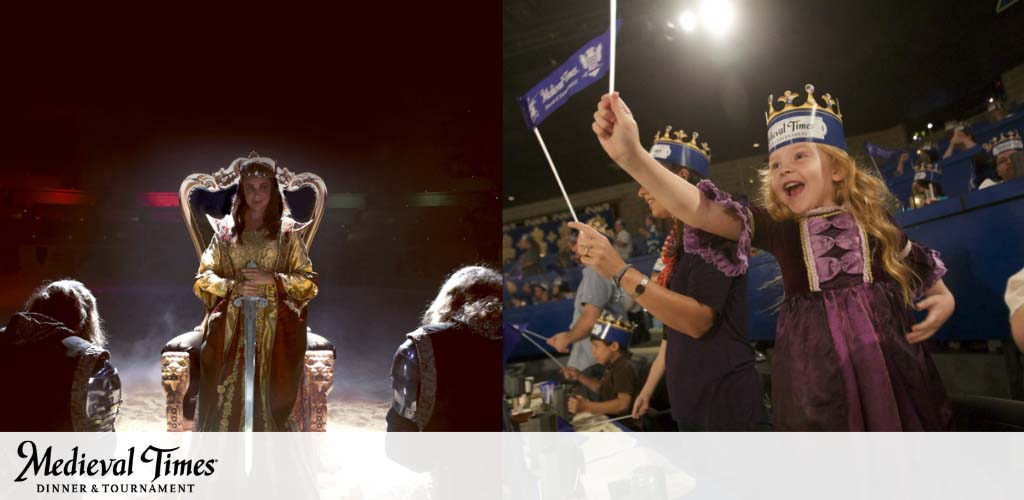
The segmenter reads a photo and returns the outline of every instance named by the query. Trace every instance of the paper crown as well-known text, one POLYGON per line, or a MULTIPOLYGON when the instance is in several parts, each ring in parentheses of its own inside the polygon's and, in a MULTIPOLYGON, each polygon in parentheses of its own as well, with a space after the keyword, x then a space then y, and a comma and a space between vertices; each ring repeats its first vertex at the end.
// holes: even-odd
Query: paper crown
POLYGON ((238 169, 241 177, 276 177, 276 162, 270 158, 261 156, 255 151, 251 151, 247 158, 241 160, 238 169))
POLYGON ((649 153, 656 159, 674 165, 686 167, 695 170, 704 177, 708 177, 711 150, 706 141, 698 144, 699 133, 694 131, 689 141, 685 141, 688 136, 683 130, 673 131, 671 126, 666 126, 664 133, 659 132, 655 134, 654 142, 649 153))
POLYGON ((967 127, 966 123, 958 120, 950 120, 945 123, 944 129, 949 132, 953 132, 966 129, 967 127))
POLYGON ((992 156, 997 156, 1002 153, 1008 151, 1017 151, 1024 150, 1024 143, 1016 130, 1009 130, 1011 131, 1001 133, 998 137, 993 137, 987 145, 986 143, 986 149, 990 150, 992 156))
POLYGON ((591 330, 591 337, 599 339, 609 343, 614 342, 618 342, 621 347, 629 347, 631 338, 635 325, 626 320, 614 316, 608 313, 604 313, 591 330))
POLYGON ((830 145, 845 150, 846 146, 841 114, 838 100, 826 93, 821 98, 825 105, 820 106, 814 96, 815 87, 808 83, 804 88, 807 94, 804 104, 796 105, 793 100, 800 95, 788 90, 776 100, 773 94, 769 96, 766 117, 768 129, 768 148, 770 153, 781 147, 798 142, 812 142, 830 145), (783 102, 782 109, 775 109, 774 101, 783 102))

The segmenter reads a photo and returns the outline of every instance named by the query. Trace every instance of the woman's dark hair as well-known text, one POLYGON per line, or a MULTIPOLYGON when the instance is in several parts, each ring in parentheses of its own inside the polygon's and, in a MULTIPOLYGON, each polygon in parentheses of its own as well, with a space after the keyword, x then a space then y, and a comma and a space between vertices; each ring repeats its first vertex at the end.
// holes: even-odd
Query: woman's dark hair
POLYGON ((451 322, 459 322, 467 325, 472 329, 486 335, 500 335, 502 315, 502 276, 496 271, 484 266, 466 266, 452 273, 441 287, 436 297, 422 316, 422 325, 451 322))
MULTIPOLYGON (((267 206, 264 216, 264 227, 268 232, 268 239, 276 239, 280 231, 282 218, 289 215, 290 211, 287 206, 287 202, 282 193, 275 175, 264 177, 271 182, 271 198, 267 206)), ((234 224, 231 232, 236 239, 244 232, 248 207, 245 198, 243 182, 246 176, 239 180, 237 191, 232 201, 231 214, 234 224)), ((267 168, 274 168, 267 164, 267 168)))
POLYGON ((24 311, 44 315, 58 321, 74 332, 80 337, 99 347, 104 347, 107 341, 98 312, 94 295, 80 282, 68 279, 64 279, 55 282, 45 283, 33 292, 24 307, 24 311))
MULTIPOLYGON (((677 259, 682 251, 684 237, 683 236, 683 230, 684 224, 678 218, 673 218, 673 225, 670 234, 675 235, 672 247, 669 248, 666 256, 672 259, 677 259)), ((677 175, 683 177, 682 173, 687 172, 689 175, 683 178, 694 185, 705 179, 698 171, 686 167, 682 167, 677 171, 677 175)))

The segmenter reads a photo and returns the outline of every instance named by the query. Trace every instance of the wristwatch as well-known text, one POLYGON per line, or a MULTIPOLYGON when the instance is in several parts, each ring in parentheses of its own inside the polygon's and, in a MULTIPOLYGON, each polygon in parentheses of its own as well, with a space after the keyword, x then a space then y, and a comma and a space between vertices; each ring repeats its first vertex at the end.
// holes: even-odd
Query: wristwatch
POLYGON ((645 292, 650 279, 647 275, 644 275, 639 284, 638 283, 630 297, 635 300, 636 299, 645 292))

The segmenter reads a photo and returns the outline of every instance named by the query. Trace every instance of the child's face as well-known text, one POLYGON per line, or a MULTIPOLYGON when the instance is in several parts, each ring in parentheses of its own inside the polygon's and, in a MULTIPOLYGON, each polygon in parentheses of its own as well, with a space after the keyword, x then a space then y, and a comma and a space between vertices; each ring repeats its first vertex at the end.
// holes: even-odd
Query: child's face
POLYGON ((835 204, 835 189, 833 183, 842 180, 842 174, 833 168, 833 160, 812 144, 807 142, 787 145, 774 151, 769 158, 771 189, 775 197, 795 214, 800 215, 816 208, 835 204))
POLYGON ((606 366, 610 363, 613 353, 612 347, 600 340, 595 339, 591 339, 592 347, 592 352, 595 359, 599 364, 606 366))

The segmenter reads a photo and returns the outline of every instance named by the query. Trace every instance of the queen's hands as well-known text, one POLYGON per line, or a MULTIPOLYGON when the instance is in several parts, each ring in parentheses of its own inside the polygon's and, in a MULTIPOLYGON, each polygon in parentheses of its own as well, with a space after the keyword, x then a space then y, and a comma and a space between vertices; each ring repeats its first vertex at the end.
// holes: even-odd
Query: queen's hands
POLYGON ((590 266, 606 279, 610 279, 616 276, 618 272, 622 270, 625 262, 606 237, 589 225, 577 222, 569 222, 569 226, 579 231, 576 250, 583 264, 590 266))
POLYGON ((273 273, 262 269, 252 268, 243 268, 241 271, 243 276, 247 282, 251 282, 260 285, 273 284, 275 282, 273 273))
POLYGON ((593 131, 597 136, 602 147, 611 159, 621 167, 627 169, 634 159, 645 152, 640 142, 638 132, 638 126, 626 104, 619 97, 618 91, 611 94, 603 95, 594 114, 593 131))
POLYGON ((253 268, 243 268, 241 271, 244 280, 239 283, 240 288, 239 293, 244 296, 257 296, 262 295, 262 285, 275 284, 274 274, 265 270, 253 268))

